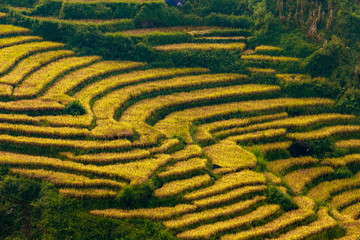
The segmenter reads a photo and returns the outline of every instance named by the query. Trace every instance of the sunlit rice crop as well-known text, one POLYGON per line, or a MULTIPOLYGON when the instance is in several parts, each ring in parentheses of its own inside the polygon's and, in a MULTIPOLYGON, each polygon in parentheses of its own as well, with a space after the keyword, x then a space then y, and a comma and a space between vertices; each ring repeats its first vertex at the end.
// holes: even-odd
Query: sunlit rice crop
POLYGON ((143 218, 155 220, 163 220, 168 219, 175 216, 185 214, 183 213, 193 212, 196 208, 196 206, 188 204, 180 204, 173 207, 168 207, 148 208, 144 208, 131 210, 119 209, 92 210, 90 213, 97 216, 103 216, 122 219, 125 218, 143 218))
POLYGON ((339 179, 331 181, 322 182, 310 190, 307 194, 307 196, 315 200, 320 201, 325 201, 331 197, 331 195, 335 194, 335 193, 349 189, 360 186, 360 173, 358 173, 351 178, 349 178, 339 179))
POLYGON ((193 200, 206 197, 224 192, 224 191, 232 189, 238 187, 248 185, 261 184, 265 184, 266 180, 265 175, 249 170, 244 170, 239 172, 228 174, 222 177, 216 181, 214 185, 189 193, 184 196, 184 199, 189 200, 193 200))
POLYGON ((280 210, 280 205, 265 205, 259 207, 255 210, 245 215, 236 217, 228 220, 216 222, 212 224, 207 224, 181 233, 177 235, 178 238, 183 239, 196 239, 203 238, 207 239, 212 236, 224 231, 235 229, 242 226, 251 224, 251 223, 268 217, 274 214, 280 210))
POLYGON ((181 180, 177 180, 170 182, 166 183, 160 188, 155 190, 154 195, 159 198, 170 197, 190 189, 197 188, 207 184, 211 181, 211 177, 210 176, 206 174, 207 175, 202 175, 193 177, 188 179, 181 180))
POLYGON ((41 41, 42 39, 41 37, 33 36, 15 36, 17 37, 1 38, 0 39, 0 48, 7 47, 14 45, 23 43, 28 42, 37 41, 41 41))
POLYGON ((242 54, 241 59, 245 60, 262 61, 279 62, 298 62, 301 60, 298 58, 282 56, 278 56, 260 55, 243 55, 242 54))
POLYGON ((269 235, 277 232, 284 228, 293 224, 299 223, 310 217, 314 215, 314 213, 312 210, 301 209, 297 210, 294 210, 283 214, 278 218, 264 225, 252 228, 249 230, 243 231, 233 234, 224 235, 220 240, 237 240, 244 239, 242 240, 254 238, 256 237, 259 238, 261 237, 264 238, 265 235, 269 235))
POLYGON ((279 137, 285 135, 286 131, 286 129, 285 128, 281 128, 277 129, 272 129, 260 131, 239 135, 231 136, 226 139, 237 143, 242 142, 255 142, 261 140, 269 139, 279 137))
POLYGON ((284 173, 289 169, 293 167, 298 167, 296 166, 302 167, 315 164, 319 162, 319 160, 314 158, 310 156, 306 156, 302 157, 292 158, 286 159, 282 159, 274 161, 270 161, 267 163, 267 167, 274 172, 279 174, 283 174, 284 173))
POLYGON ((63 188, 59 190, 59 192, 60 194, 65 196, 70 197, 81 199, 88 198, 92 199, 95 198, 108 198, 115 197, 117 193, 116 192, 112 190, 102 189, 81 189, 67 188, 63 188))
POLYGON ((269 120, 284 118, 288 117, 288 114, 285 112, 281 113, 275 114, 256 116, 257 117, 242 118, 238 118, 218 121, 210 123, 207 123, 199 126, 195 135, 196 139, 199 141, 208 141, 212 139, 212 132, 228 129, 228 128, 241 127, 252 124, 269 120))
POLYGON ((334 169, 330 167, 325 166, 323 167, 318 167, 302 169, 297 170, 285 175, 284 179, 287 184, 293 189, 295 193, 300 194, 303 189, 304 189, 306 185, 310 183, 317 178, 334 173, 334 169))
POLYGON ((343 157, 333 158, 327 158, 323 160, 322 160, 321 164, 323 165, 327 165, 335 167, 341 167, 352 164, 353 163, 360 163, 360 154, 350 154, 352 155, 347 155, 343 157))
MULTIPOLYGON (((0 36, 10 35, 15 34, 25 34, 30 32, 30 29, 25 28, 12 25, 2 25, 4 24, 0 25, 0 36)), ((3 13, 2 16, 4 16, 3 13)))
POLYGON ((162 223, 168 228, 173 229, 177 229, 182 228, 204 221, 238 213, 243 211, 266 199, 264 196, 257 196, 252 199, 242 201, 229 205, 222 207, 206 210, 199 212, 187 214, 179 218, 172 220, 164 222, 162 223))
POLYGON ((179 162, 172 166, 167 167, 165 171, 158 174, 158 177, 162 178, 166 177, 170 177, 182 175, 190 173, 196 171, 201 170, 206 168, 207 159, 195 158, 193 158, 188 160, 179 162))
POLYGON ((16 62, 22 58, 39 51, 50 50, 50 49, 59 48, 64 46, 64 44, 60 43, 51 42, 47 42, 43 41, 45 42, 34 42, 21 44, 5 48, 0 49, 0 74, 1 74, 5 72, 15 65, 16 62))
POLYGON ((31 178, 38 179, 42 179, 48 181, 53 184, 60 186, 83 187, 111 187, 120 188, 125 187, 126 183, 112 180, 95 178, 93 179, 84 176, 67 173, 56 171, 52 171, 41 169, 19 169, 14 168, 10 169, 11 173, 31 178))
POLYGON ((353 190, 347 191, 333 197, 330 203, 331 206, 337 209, 343 208, 353 203, 358 202, 360 201, 360 189, 355 189, 353 190))
POLYGON ((331 217, 328 213, 328 209, 326 208, 321 208, 317 213, 319 217, 319 219, 305 226, 300 226, 284 234, 280 235, 280 237, 275 239, 278 240, 290 240, 301 239, 305 239, 312 236, 333 228, 334 228, 339 225, 338 224, 336 220, 331 217))
POLYGON ((218 143, 205 148, 204 147, 204 152, 209 159, 212 163, 225 168, 233 168, 237 169, 246 168, 250 168, 255 166, 257 162, 255 155, 239 146, 235 143, 230 141, 225 140, 218 143))
POLYGON ((65 57, 69 57, 75 54, 73 51, 67 50, 59 50, 55 51, 48 51, 35 54, 28 57, 22 60, 8 73, 0 78, 0 82, 3 83, 14 85, 18 83, 28 75, 32 72, 44 65, 58 59, 65 57))
POLYGON ((184 43, 165 45, 161 45, 153 47, 155 50, 162 51, 177 51, 186 49, 193 50, 216 50, 220 49, 225 50, 241 50, 241 51, 245 49, 246 45, 245 43, 238 42, 236 43, 184 43))
POLYGON ((226 203, 245 196, 250 194, 260 194, 264 192, 267 188, 265 185, 258 185, 254 186, 244 186, 227 192, 222 194, 219 194, 206 198, 193 201, 193 204, 203 208, 208 207, 212 207, 226 203))
POLYGON ((360 139, 350 139, 348 140, 343 140, 335 143, 335 146, 339 148, 343 148, 358 149, 360 148, 360 139))
POLYGON ((80 67, 102 59, 98 56, 87 56, 85 57, 74 57, 64 58, 53 62, 41 68, 32 74, 22 82, 19 86, 14 89, 13 95, 16 97, 27 97, 34 96, 40 92, 46 85, 52 82, 59 76, 65 73, 80 67))
POLYGON ((360 125, 338 125, 334 126, 326 127, 320 129, 308 132, 290 133, 287 134, 287 137, 291 139, 302 140, 320 139, 323 138, 328 137, 332 135, 339 134, 344 134, 355 133, 360 132, 360 125))

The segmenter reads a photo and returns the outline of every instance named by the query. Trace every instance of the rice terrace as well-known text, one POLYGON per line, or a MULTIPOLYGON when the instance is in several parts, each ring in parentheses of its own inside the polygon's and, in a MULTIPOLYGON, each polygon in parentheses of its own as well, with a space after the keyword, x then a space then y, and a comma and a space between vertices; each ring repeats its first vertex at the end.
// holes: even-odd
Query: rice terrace
POLYGON ((219 239, 223 240, 252 239, 322 239, 360 240, 360 2, 351 0, 276 0, 188 0, 184 1, 130 0, 0 0, 0 239, 219 239))

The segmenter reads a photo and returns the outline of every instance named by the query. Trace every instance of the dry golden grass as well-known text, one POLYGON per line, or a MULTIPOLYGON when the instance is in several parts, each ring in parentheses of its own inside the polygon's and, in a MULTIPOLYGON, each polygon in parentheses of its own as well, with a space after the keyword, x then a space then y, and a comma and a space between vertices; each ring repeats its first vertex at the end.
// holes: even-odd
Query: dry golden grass
POLYGON ((322 182, 310 190, 307 194, 307 196, 317 201, 325 201, 331 197, 331 195, 332 195, 338 192, 354 188, 360 186, 360 173, 355 174, 352 178, 339 179, 331 181, 322 182))
POLYGON ((39 41, 44 40, 40 37, 34 36, 15 36, 17 37, 1 38, 0 39, 0 48, 8 47, 10 46, 19 44, 27 42, 39 41))
POLYGON ((217 194, 222 193, 228 190, 247 185, 261 184, 265 184, 266 180, 265 176, 263 174, 259 173, 249 170, 244 170, 239 172, 229 174, 222 177, 216 181, 214 185, 201 189, 192 192, 185 195, 183 199, 189 200, 193 200, 206 197, 217 194))
POLYGON ((6 13, 0 12, 0 19, 4 18, 8 15, 6 13))
POLYGON ((325 127, 320 129, 308 132, 294 133, 289 133, 288 132, 287 137, 291 139, 302 140, 308 140, 319 139, 331 136, 337 134, 343 134, 356 133, 360 132, 360 125, 337 125, 335 126, 325 127))
POLYGON ((188 204, 180 204, 173 207, 164 207, 140 209, 129 210, 119 209, 92 210, 90 213, 97 216, 103 216, 122 219, 125 218, 143 218, 155 220, 164 220, 196 210, 196 206, 188 204))
POLYGON ((177 135, 183 137, 188 143, 192 142, 189 130, 192 122, 197 121, 203 121, 215 117, 244 112, 271 111, 279 110, 294 107, 324 106, 331 106, 335 103, 333 100, 321 98, 279 98, 275 99, 270 99, 250 101, 245 101, 200 107, 192 108, 172 113, 168 115, 162 120, 155 124, 156 128, 165 132, 167 136, 172 136, 177 135))
POLYGON ((32 55, 31 56, 20 61, 9 73, 5 75, 0 78, 0 82, 8 84, 15 85, 18 83, 28 75, 34 71, 42 66, 58 59, 65 57, 69 57, 75 54, 73 51, 65 50, 59 50, 55 51, 49 51, 36 54, 32 55))
POLYGON ((59 95, 65 94, 76 87, 94 78, 105 75, 111 73, 140 67, 146 64, 138 62, 122 61, 102 61, 93 64, 89 66, 78 70, 66 75, 55 83, 51 88, 47 90, 43 97, 46 98, 50 98, 59 95))
POLYGON ((188 179, 181 180, 177 180, 170 182, 166 183, 160 188, 155 190, 154 195, 159 198, 171 197, 185 191, 196 188, 200 187, 207 184, 211 181, 211 177, 210 176, 206 174, 207 175, 202 175, 193 177, 188 179))
POLYGON ((206 210, 199 212, 187 214, 179 218, 172 220, 164 222, 163 223, 167 228, 174 229, 178 229, 182 228, 204 221, 234 214, 239 213, 251 207, 260 202, 265 200, 266 198, 262 196, 257 196, 252 199, 241 201, 234 204, 212 209, 206 210))
POLYGON ((354 163, 360 163, 360 154, 350 154, 352 155, 347 155, 343 157, 335 158, 328 158, 324 159, 321 163, 323 165, 327 165, 335 167, 341 167, 354 163))
POLYGON ((276 213, 280 210, 280 205, 265 205, 259 207, 254 211, 242 216, 235 217, 228 220, 216 222, 217 223, 203 225, 194 229, 189 230, 181 233, 177 235, 178 238, 183 239, 208 239, 208 238, 224 231, 235 229, 244 226, 249 225, 254 222, 260 220, 264 219, 276 213))
POLYGON ((236 169, 251 168, 255 166, 257 162, 255 155, 239 146, 235 143, 230 141, 225 140, 211 146, 204 148, 204 152, 213 164, 215 164, 225 168, 232 168, 236 169))
POLYGON ((289 169, 293 167, 298 167, 296 166, 302 167, 315 164, 319 162, 319 160, 314 158, 310 156, 304 156, 306 157, 301 157, 285 159, 275 160, 277 161, 271 161, 267 163, 267 167, 272 171, 278 174, 283 174, 289 169))
POLYGON ((179 162, 172 166, 167 167, 166 170, 158 174, 158 177, 162 178, 167 177, 179 176, 200 170, 205 169, 206 167, 207 160, 206 159, 196 158, 191 158, 191 159, 179 162))
POLYGON ((328 209, 323 207, 317 212, 319 219, 313 222, 306 226, 300 226, 286 233, 279 236, 280 237, 275 239, 278 240, 289 240, 306 239, 307 237, 311 237, 312 235, 319 234, 330 229, 337 227, 338 225, 337 221, 331 217, 328 213, 328 209))
POLYGON ((98 118, 112 118, 117 110, 127 102, 133 98, 140 97, 141 95, 148 94, 162 90, 167 90, 179 88, 193 87, 197 87, 201 86, 205 84, 214 84, 232 82, 238 82, 247 77, 245 75, 237 74, 203 74, 205 75, 187 76, 177 77, 175 78, 153 82, 149 82, 126 87, 112 92, 108 94, 94 103, 93 110, 95 114, 98 118))
POLYGON ((340 194, 333 197, 330 203, 331 206, 337 209, 343 208, 353 203, 358 202, 360 201, 360 189, 356 189, 354 190, 347 191, 345 192, 340 194))
POLYGON ((282 136, 286 134, 286 129, 285 128, 281 128, 277 129, 272 129, 260 131, 239 135, 231 136, 226 139, 237 143, 246 142, 256 142, 262 140, 268 139, 275 138, 282 136))
POLYGON ((160 51, 178 51, 186 49, 189 50, 203 50, 201 51, 216 50, 244 50, 246 46, 246 44, 241 42, 236 42, 238 43, 181 43, 177 44, 161 45, 153 47, 155 50, 160 51))
POLYGON ((117 193, 116 192, 112 190, 102 189, 81 189, 67 188, 63 188, 59 190, 59 193, 65 196, 70 197, 81 199, 87 198, 91 199, 96 198, 108 198, 115 197, 117 193))
POLYGON ((14 168, 10 169, 11 173, 31 178, 45 180, 53 184, 58 186, 79 187, 106 187, 123 188, 127 183, 111 180, 105 179, 100 179, 96 178, 92 179, 84 176, 67 173, 56 171, 52 171, 41 169, 19 169, 14 168))
POLYGON ((204 89, 187 92, 176 93, 168 95, 161 95, 150 99, 146 99, 135 104, 128 108, 122 115, 120 119, 124 121, 131 122, 145 122, 149 118, 156 112, 163 108, 174 106, 184 105, 192 103, 199 102, 208 101, 218 99, 230 97, 238 97, 252 95, 263 94, 267 93, 276 92, 280 90, 280 86, 270 85, 265 85, 248 84, 244 85, 239 85, 227 87, 221 87, 208 89, 204 89))
POLYGON ((320 177, 334 173, 334 169, 330 167, 325 166, 323 167, 318 167, 302 169, 294 171, 286 175, 285 175, 284 179, 286 183, 290 186, 295 193, 300 194, 307 184, 309 184, 316 179, 320 177))
POLYGON ((242 127, 248 125, 270 120, 279 119, 288 117, 288 114, 285 112, 281 113, 275 114, 256 116, 257 117, 242 118, 238 118, 219 121, 216 121, 211 123, 207 123, 199 126, 195 135, 196 139, 199 141, 208 141, 212 139, 212 132, 223 130, 236 127, 242 127))
POLYGON ((284 228, 293 224, 299 223, 314 215, 313 211, 305 209, 300 209, 298 210, 294 210, 283 214, 278 218, 264 225, 252 228, 248 230, 233 234, 229 234, 222 237, 221 236, 221 240, 235 240, 257 238, 265 238, 265 235, 269 235, 275 233, 284 228))
POLYGON ((74 57, 64 58, 53 62, 41 68, 33 73, 27 78, 18 86, 14 90, 13 96, 20 98, 28 97, 32 97, 36 95, 48 84, 54 81, 58 77, 66 73, 75 69, 92 63, 101 59, 101 57, 97 56, 87 56, 85 57, 74 57))
POLYGON ((242 54, 241 59, 245 60, 262 61, 279 62, 298 62, 301 60, 298 58, 282 56, 278 56, 260 55, 243 55, 242 54))
MULTIPOLYGON (((30 30, 26 28, 10 25, 5 25, 1 24, 0 27, 0 36, 10 35, 17 34, 26 34, 30 32, 30 30)), ((6 16, 5 13, 1 13, 2 17, 6 16)))
POLYGON ((199 207, 205 208, 208 207, 212 207, 226 203, 234 200, 241 197, 245 196, 249 194, 256 194, 264 192, 267 188, 265 185, 257 185, 255 186, 244 186, 240 188, 226 192, 226 193, 216 195, 206 198, 198 200, 193 201, 193 204, 199 207))
POLYGON ((40 51, 51 50, 49 49, 59 48, 64 46, 65 45, 61 43, 49 42, 32 42, 30 43, 26 43, 0 49, 0 74, 4 73, 10 69, 10 68, 16 64, 16 62, 25 57, 33 53, 40 51))
POLYGON ((335 146, 339 148, 343 148, 358 149, 360 148, 360 139, 350 139, 348 140, 343 140, 335 143, 335 146))

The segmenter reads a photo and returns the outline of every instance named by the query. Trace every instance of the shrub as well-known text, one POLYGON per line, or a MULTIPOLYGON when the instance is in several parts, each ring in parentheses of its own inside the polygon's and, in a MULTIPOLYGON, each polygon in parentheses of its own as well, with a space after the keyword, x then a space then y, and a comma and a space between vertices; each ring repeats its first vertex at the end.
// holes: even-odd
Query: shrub
POLYGON ((253 24, 253 20, 250 17, 244 16, 227 15, 214 13, 212 13, 207 16, 204 19, 206 25, 215 26, 220 26, 236 28, 241 28, 248 29, 252 27, 254 23, 253 24))
POLYGON ((175 8, 169 7, 163 2, 153 2, 144 2, 139 12, 134 19, 136 26, 145 28, 146 27, 174 26, 181 25, 181 13, 175 8))
POLYGON ((289 211, 298 208, 296 204, 292 198, 288 195, 283 192, 276 187, 274 186, 269 186, 266 192, 266 197, 269 203, 278 204, 286 211, 289 211))
POLYGON ((133 185, 128 185, 121 190, 118 194, 116 198, 121 208, 129 209, 147 207, 150 205, 150 201, 153 195, 154 186, 150 183, 149 182, 144 184, 132 186, 133 185))
POLYGON ((343 113, 352 113, 358 115, 360 114, 360 90, 352 88, 350 88, 341 96, 336 105, 339 111, 343 113))
POLYGON ((64 110, 64 114, 67 114, 75 116, 80 115, 82 115, 86 113, 86 111, 84 107, 83 107, 79 101, 74 101, 68 104, 67 104, 64 110))

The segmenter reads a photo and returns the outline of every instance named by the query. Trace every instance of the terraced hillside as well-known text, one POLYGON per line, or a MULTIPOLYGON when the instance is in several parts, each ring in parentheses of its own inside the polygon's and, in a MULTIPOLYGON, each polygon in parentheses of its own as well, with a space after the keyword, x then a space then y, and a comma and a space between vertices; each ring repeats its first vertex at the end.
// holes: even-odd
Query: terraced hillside
POLYGON ((152 184, 152 198, 158 202, 149 208, 91 208, 92 215, 123 219, 134 218, 149 219, 160 222, 180 239, 305 239, 309 237, 329 239, 356 239, 360 234, 360 185, 359 164, 360 116, 336 113, 331 95, 324 94, 300 96, 292 88, 304 84, 315 85, 327 79, 283 72, 284 67, 297 63, 301 59, 280 55, 282 49, 264 45, 248 50, 242 38, 201 38, 198 42, 154 46, 155 51, 173 52, 182 49, 209 51, 220 48, 224 51, 240 51, 241 59, 247 67, 247 74, 231 73, 214 73, 205 68, 148 68, 145 62, 125 61, 107 61, 98 56, 78 56, 60 43, 46 41, 36 36, 29 36, 29 29, 10 25, 0 25, 0 164, 8 167, 11 174, 50 182, 59 188, 59 193, 72 198, 102 200, 117 197, 130 186, 152 184), (308 141, 313 147, 315 152, 326 148, 335 155, 312 157, 291 157, 288 150, 294 140, 308 141))

